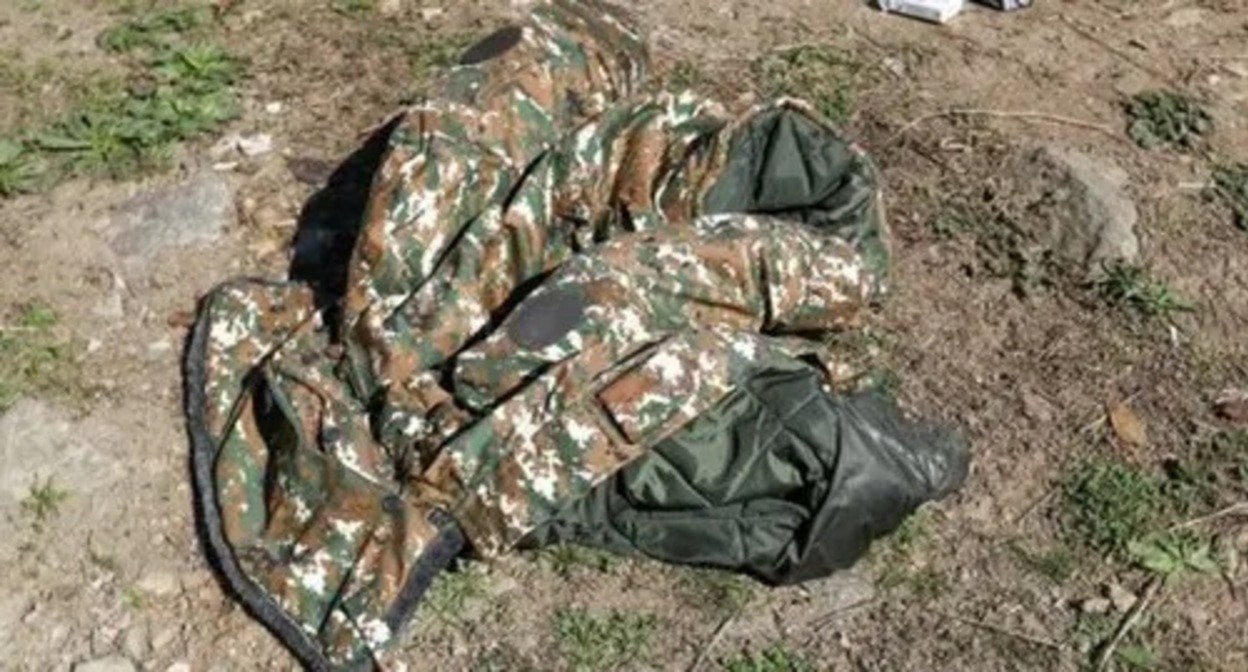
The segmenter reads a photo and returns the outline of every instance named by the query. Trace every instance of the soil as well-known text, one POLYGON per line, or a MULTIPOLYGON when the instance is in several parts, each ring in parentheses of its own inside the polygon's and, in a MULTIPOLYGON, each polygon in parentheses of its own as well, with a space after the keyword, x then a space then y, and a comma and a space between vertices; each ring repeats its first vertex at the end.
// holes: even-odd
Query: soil
MULTIPOLYGON (((763 53, 797 44, 833 46, 865 67, 844 132, 873 154, 883 174, 896 255, 895 292, 874 324, 902 401, 916 413, 961 426, 974 447, 973 473, 964 489, 924 513, 924 537, 904 559, 878 553, 845 578, 783 590, 752 586, 745 609, 725 615, 690 590, 690 571, 638 560, 560 571, 545 556, 525 554, 465 569, 481 576, 455 619, 422 613, 395 661, 396 670, 566 669, 552 625, 556 613, 578 607, 650 614, 659 622, 647 650, 623 669, 685 670, 704 654, 704 669, 778 643, 821 670, 1074 670, 1087 663, 1077 641, 1080 603, 1117 584, 1139 594, 1148 578, 1140 571, 1079 553, 1074 575, 1060 583, 1027 568, 1015 549, 1020 544, 1037 551, 1066 544, 1056 484, 1066 467, 1091 454, 1157 466, 1226 426, 1211 409, 1220 390, 1248 386, 1248 238, 1225 207, 1206 195, 1213 157, 1248 160, 1248 7, 1231 0, 1041 0, 1028 10, 1005 14, 974 5, 946 26, 917 22, 850 0, 641 0, 630 4, 652 36, 660 76, 690 65, 702 74, 694 86, 738 105, 763 94, 749 65, 763 53), (1105 304, 1065 275, 1020 292, 1017 279, 993 271, 982 231, 945 236, 933 223, 958 206, 1026 213, 1027 185, 1045 176, 1026 159, 1042 147, 1080 151, 1123 167, 1140 214, 1141 262, 1192 306, 1162 319, 1145 319, 1105 304), (1142 150, 1127 139, 1123 100, 1147 88, 1181 91, 1203 102, 1214 117, 1214 130, 1198 151, 1142 150), (1147 424, 1148 442, 1131 447, 1115 440, 1105 420, 1106 403, 1124 399, 1147 424), (879 579, 891 557, 907 575, 929 577, 939 590, 891 587, 879 579), (866 582, 865 598, 843 603, 844 581, 866 582)), ((35 302, 59 315, 58 332, 75 344, 73 389, 41 391, 10 409, 6 428, 34 422, 36 439, 12 430, 0 438, 6 455, 27 439, 60 457, 24 467, 45 479, 68 456, 103 467, 61 469, 66 499, 42 525, 32 525, 13 492, 0 499, 0 668, 63 671, 85 661, 123 655, 143 670, 293 669, 295 661, 224 593, 202 556, 192 514, 181 392, 181 350, 195 301, 218 282, 240 275, 282 277, 297 227, 347 227, 357 200, 316 195, 328 177, 420 87, 422 50, 501 25, 525 3, 494 0, 377 2, 398 11, 334 11, 331 0, 238 0, 221 18, 213 38, 248 61, 243 116, 219 134, 180 147, 168 171, 126 181, 72 180, 42 193, 0 200, 0 303, 8 320, 35 302), (209 152, 218 136, 271 133, 277 149, 222 171, 235 191, 238 221, 214 242, 169 250, 141 262, 120 258, 108 244, 113 212, 138 192, 163 189, 218 163, 209 152)), ((95 44, 94 35, 117 20, 117 2, 71 0, 15 1, 0 5, 0 43, 25 66, 49 60, 55 73, 24 91, 0 88, 0 134, 65 104, 57 87, 117 67, 95 44)), ((1242 572, 1225 579, 1197 578, 1161 593, 1141 627, 1161 669, 1248 670, 1248 581, 1242 572)))

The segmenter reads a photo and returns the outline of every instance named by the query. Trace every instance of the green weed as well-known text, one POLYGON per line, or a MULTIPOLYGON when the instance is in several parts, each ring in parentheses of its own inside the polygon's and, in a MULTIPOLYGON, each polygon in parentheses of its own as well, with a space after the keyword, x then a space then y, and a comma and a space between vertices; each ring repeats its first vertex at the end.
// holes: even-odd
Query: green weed
POLYGON ((447 625, 458 625, 463 622, 466 606, 472 601, 483 597, 486 592, 486 577, 478 570, 470 566, 463 566, 455 571, 442 573, 437 578, 422 602, 422 608, 436 620, 447 625))
POLYGON ((20 507, 23 514, 30 518, 32 526, 38 531, 42 530, 44 524, 59 514, 60 505, 69 497, 69 492, 56 487, 53 477, 49 477, 41 483, 36 475, 25 498, 21 500, 20 507))
POLYGON ((747 577, 729 572, 709 569, 691 569, 684 572, 680 580, 680 588, 687 596, 690 603, 696 605, 699 609, 720 615, 726 615, 738 612, 753 598, 755 591, 755 584, 747 577))
POLYGON ((649 658, 652 638, 658 626, 657 618, 648 614, 632 614, 613 610, 606 614, 593 614, 582 609, 562 610, 555 615, 554 630, 561 650, 573 670, 583 672, 617 669, 627 663, 643 661, 649 658))
POLYGON ((763 651, 755 654, 748 654, 744 653, 725 662, 723 668, 725 672, 814 672, 814 666, 803 657, 791 651, 782 644, 775 644, 763 651))
POLYGON ((192 31, 209 23, 212 17, 211 9, 206 5, 150 11, 104 30, 97 38, 97 43, 103 50, 121 53, 129 52, 139 49, 158 49, 169 46, 174 36, 192 31))
POLYGON ((537 556, 539 561, 547 566, 564 579, 569 578, 581 570, 606 573, 612 572, 621 561, 618 556, 602 550, 571 544, 558 544, 542 549, 537 556))
POLYGON ((1166 578, 1170 578, 1188 573, 1215 574, 1222 570, 1223 564, 1216 556, 1212 543, 1207 539, 1202 538, 1189 531, 1179 531, 1151 536, 1141 540, 1129 542, 1128 549, 1130 556, 1140 567, 1166 578))
POLYGON ((210 21, 210 12, 205 5, 146 13, 106 30, 99 38, 102 47, 124 55, 131 76, 124 79, 106 77, 79 85, 73 108, 50 124, 21 133, 23 141, 0 139, 0 197, 38 187, 35 177, 42 172, 52 178, 99 175, 119 180, 164 165, 175 144, 216 130, 241 113, 234 87, 243 73, 243 63, 217 45, 187 40, 197 29, 210 21))
POLYGON ((1248 430, 1223 431, 1193 447, 1185 460, 1169 465, 1170 478, 1168 492, 1183 515, 1195 515, 1204 510, 1215 509, 1248 499, 1248 430))
POLYGON ((1168 510, 1161 479, 1141 469, 1114 461, 1095 459, 1078 464, 1067 473, 1062 486, 1066 516, 1078 538, 1089 547, 1099 552, 1121 557, 1125 554, 1130 543, 1144 537, 1168 510))
POLYGON ((1165 283, 1152 279, 1144 267, 1122 263, 1106 265, 1104 277, 1096 281, 1095 288, 1099 295, 1110 305, 1128 308, 1147 318, 1166 317, 1176 312, 1189 311, 1193 308, 1165 283))
POLYGON ((856 92, 865 71, 863 64, 848 52, 830 46, 804 45, 788 49, 772 51, 755 61, 753 65, 754 74, 767 97, 788 96, 800 97, 810 101, 820 113, 834 123, 842 124, 849 120, 853 112, 856 92))
POLYGON ((121 594, 121 601, 123 605, 129 609, 134 610, 142 609, 145 605, 145 600, 142 592, 137 587, 128 585, 123 588, 121 594))
POLYGON ((22 193, 27 193, 34 190, 36 176, 38 172, 35 162, 35 158, 19 143, 9 140, 0 139, 0 197, 7 197, 22 193))
POLYGON ((1175 145, 1187 149, 1194 147, 1212 130, 1213 121, 1208 112, 1194 100, 1177 93, 1161 91, 1148 91, 1136 95, 1129 100, 1125 108, 1130 119, 1128 134, 1141 148, 1148 149, 1175 145))
POLYGON ((1213 171, 1213 193, 1231 209, 1237 226, 1248 231, 1248 163, 1235 163, 1233 164, 1218 164, 1213 171))
POLYGON ((12 325, 0 326, 0 411, 7 409, 19 398, 32 392, 57 389, 68 389, 74 386, 71 366, 76 346, 73 341, 56 333, 57 316, 48 307, 39 305, 32 305, 25 308, 12 325))

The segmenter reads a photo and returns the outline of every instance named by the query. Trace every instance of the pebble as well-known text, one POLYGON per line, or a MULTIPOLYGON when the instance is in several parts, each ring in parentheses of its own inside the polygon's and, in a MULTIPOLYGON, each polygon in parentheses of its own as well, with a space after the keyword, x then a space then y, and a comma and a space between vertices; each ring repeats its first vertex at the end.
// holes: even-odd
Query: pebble
MULTIPOLYGON (((138 581, 137 586, 145 592, 160 597, 167 597, 177 594, 180 590, 179 582, 173 574, 166 572, 156 572, 143 577, 138 581)), ((151 346, 164 345, 163 351, 172 347, 168 341, 159 341, 151 346)))
POLYGON ((190 664, 184 661, 178 661, 167 667, 165 672, 191 672, 192 669, 190 664))
POLYGON ((1029 418, 1041 424, 1048 424, 1052 422, 1056 411, 1052 403, 1040 395, 1029 392, 1024 392, 1022 399, 1024 414, 1029 418))
POLYGON ((281 114, 284 110, 284 104, 279 101, 274 101, 266 104, 265 109, 266 113, 273 115, 281 114))
POLYGON ((264 133, 259 133, 249 136, 240 136, 237 140, 237 146, 239 151, 246 157, 254 157, 266 154, 272 151, 274 147, 274 142, 271 135, 264 133))
POLYGON ((136 672, 136 666, 129 660, 120 656, 110 656, 76 664, 73 668, 74 672, 136 672))
POLYGON ((1096 615, 1107 614, 1111 606, 1110 599, 1099 598, 1091 598, 1083 600, 1079 605, 1079 609, 1082 613, 1096 615))
POLYGON ((1115 610, 1125 613, 1131 609, 1136 603, 1138 599, 1136 595, 1115 583, 1109 586, 1107 592, 1109 600, 1112 604, 1115 610))
POLYGON ((127 630, 123 636, 122 641, 122 650, 132 659, 142 659, 147 652, 147 639, 146 627, 140 624, 127 630))
POLYGON ((154 650, 159 651, 166 649, 179 637, 181 630, 181 625, 167 625, 158 631, 152 636, 151 645, 154 650))

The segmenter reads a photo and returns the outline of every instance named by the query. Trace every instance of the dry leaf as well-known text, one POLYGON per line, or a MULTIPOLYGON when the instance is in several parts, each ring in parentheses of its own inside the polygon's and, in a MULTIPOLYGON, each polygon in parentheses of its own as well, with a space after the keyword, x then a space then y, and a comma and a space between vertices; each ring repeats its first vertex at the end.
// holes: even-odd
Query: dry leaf
POLYGON ((1116 435, 1126 443, 1138 446, 1147 443, 1147 431, 1146 424, 1131 409, 1121 402, 1112 402, 1109 407, 1109 420, 1116 435))

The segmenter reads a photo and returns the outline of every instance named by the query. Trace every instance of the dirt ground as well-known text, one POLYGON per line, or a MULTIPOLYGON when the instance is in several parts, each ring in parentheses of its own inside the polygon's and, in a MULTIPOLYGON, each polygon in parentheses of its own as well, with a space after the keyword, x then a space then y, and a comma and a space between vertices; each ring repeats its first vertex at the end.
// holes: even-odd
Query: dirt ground
MULTIPOLYGON (((758 62, 795 49, 831 49, 853 66, 839 71, 845 133, 874 155, 883 174, 896 255, 895 292, 872 326, 899 398, 915 412, 962 427, 974 450, 972 474, 962 491, 925 511, 850 573, 808 586, 774 589, 702 572, 563 549, 466 567, 440 581, 396 658, 396 669, 425 670, 1020 670, 1089 669, 1116 626, 1138 611, 1107 669, 1248 670, 1248 577, 1230 561, 1223 570, 1167 578, 1079 542, 1063 482, 1076 466, 1094 457, 1160 473, 1232 427, 1211 410, 1220 391, 1248 385, 1248 236, 1207 188, 1219 161, 1248 161, 1248 7, 1237 0, 1038 0, 1032 9, 1006 14, 974 5, 944 27, 884 14, 856 0, 638 0, 629 3, 652 36, 660 86, 688 85, 739 106, 771 92, 758 62), (1039 216, 1032 197, 1047 174, 1033 159, 1038 148, 1080 151, 1125 169, 1139 217, 1140 266, 1189 308, 1148 316, 1054 271, 1000 271, 1002 212, 1023 232, 1039 216), (1128 137, 1124 100, 1153 89, 1181 92, 1206 106, 1214 124, 1198 147, 1142 149, 1128 137), (1106 406, 1122 400, 1133 418, 1107 420, 1106 406), (1137 419, 1148 427, 1143 441, 1122 426, 1137 419)), ((65 671, 92 660, 150 670, 293 669, 294 660, 223 592, 203 558, 193 522, 181 396, 181 349, 195 300, 217 283, 238 275, 282 277, 296 229, 351 215, 354 200, 316 194, 373 129, 413 97, 442 52, 504 23, 524 3, 502 0, 237 0, 208 28, 211 39, 245 60, 239 119, 175 146, 161 168, 127 175, 77 177, 0 201, 0 307, 6 331, 35 330, 57 344, 42 378, 26 380, 0 421, 0 669, 65 671), (221 177, 230 190, 232 223, 217 236, 134 256, 116 249, 117 214, 133 197, 207 172, 221 177), (213 145, 229 134, 271 134, 274 150, 224 159, 213 145), (33 305, 56 316, 41 322, 33 305)), ((99 32, 151 7, 114 0, 10 0, 0 5, 0 139, 65 112, 90 78, 115 76, 126 64, 96 44, 99 32)), ((1194 524, 1227 558, 1248 549, 1244 520, 1229 516, 1194 524)), ((1196 506, 1184 520, 1211 512, 1196 506)))

